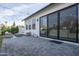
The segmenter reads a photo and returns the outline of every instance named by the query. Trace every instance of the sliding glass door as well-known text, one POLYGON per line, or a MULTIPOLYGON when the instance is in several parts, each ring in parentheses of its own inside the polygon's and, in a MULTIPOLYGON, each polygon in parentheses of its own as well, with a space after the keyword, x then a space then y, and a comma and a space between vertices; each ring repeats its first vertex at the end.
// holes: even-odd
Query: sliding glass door
POLYGON ((48 37, 55 38, 57 38, 57 26, 58 28, 57 23, 58 17, 58 13, 55 13, 48 15, 48 37))
POLYGON ((79 41, 79 3, 78 5, 78 43, 79 41))
POLYGON ((76 10, 76 6, 74 6, 69 8, 68 8, 60 11, 60 39, 63 39, 72 41, 76 41, 76 23, 77 17, 76 19, 77 15, 76 10))
POLYGON ((77 37, 79 42, 79 4, 78 7, 78 11, 77 11, 77 5, 75 5, 70 7, 69 7, 61 10, 47 15, 40 18, 40 35, 44 37, 55 38, 57 38, 58 40, 58 38, 62 40, 75 41, 76 43, 77 39, 77 37), (77 32, 77 28, 78 29, 78 32, 77 32), (78 21, 78 24, 77 24, 77 21, 78 21), (78 12, 78 15, 77 14, 77 12, 78 12), (77 18, 77 16, 78 16, 78 19, 77 18), (78 28, 77 27, 77 25, 78 25, 78 27, 78 28))
POLYGON ((47 16, 44 16, 40 18, 40 35, 44 37, 47 37, 47 16))

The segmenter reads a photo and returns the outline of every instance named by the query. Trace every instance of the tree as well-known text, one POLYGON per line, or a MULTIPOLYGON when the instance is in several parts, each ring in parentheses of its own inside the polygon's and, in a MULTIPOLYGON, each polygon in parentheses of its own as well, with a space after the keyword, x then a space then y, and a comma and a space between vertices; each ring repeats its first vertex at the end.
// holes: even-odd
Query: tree
POLYGON ((7 29, 3 24, 3 27, 1 29, 1 34, 4 35, 7 30, 7 29))
POLYGON ((11 33, 11 28, 9 27, 7 27, 7 31, 11 33))
MULTIPOLYGON (((6 33, 4 32, 9 32, 13 34, 20 32, 19 31, 19 30, 18 26, 15 25, 15 21, 11 27, 6 26, 8 27, 5 26, 7 25, 3 25, 3 27, 1 29, 1 34, 4 35, 6 33)), ((5 23, 7 23, 6 21, 5 23)))
POLYGON ((19 29, 17 25, 16 27, 16 33, 20 32, 19 31, 19 29))
POLYGON ((16 27, 14 26, 16 26, 15 23, 15 21, 12 26, 16 27))
POLYGON ((18 26, 15 25, 15 21, 11 27, 11 33, 14 34, 19 32, 19 30, 18 26))

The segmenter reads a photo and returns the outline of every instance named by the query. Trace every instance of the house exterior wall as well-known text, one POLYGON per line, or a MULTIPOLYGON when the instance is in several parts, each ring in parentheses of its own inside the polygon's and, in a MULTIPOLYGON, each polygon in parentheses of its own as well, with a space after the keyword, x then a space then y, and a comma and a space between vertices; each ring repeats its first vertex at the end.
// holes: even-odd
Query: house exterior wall
POLYGON ((30 30, 28 29, 27 28, 26 33, 31 32, 31 35, 35 35, 39 36, 39 22, 37 18, 34 18, 35 22, 35 29, 32 29, 32 22, 33 20, 32 19, 28 20, 25 21, 25 25, 31 25, 31 29, 30 30))
POLYGON ((18 26, 19 28, 19 32, 17 33, 22 34, 26 34, 26 30, 25 26, 18 26))
POLYGON ((40 27, 39 28, 40 24, 39 26, 40 20, 38 19, 41 19, 39 18, 43 16, 54 12, 67 7, 73 5, 75 3, 61 3, 57 4, 53 4, 50 6, 42 10, 34 15, 33 15, 29 18, 25 20, 25 25, 29 24, 32 25, 32 20, 36 19, 35 20, 36 24, 36 29, 32 30, 34 29, 28 30, 30 29, 26 30, 26 34, 27 32, 31 32, 32 35, 34 35, 34 34, 38 36, 40 36, 40 29, 39 31, 40 27), (38 20, 38 21, 37 22, 37 20, 38 20))

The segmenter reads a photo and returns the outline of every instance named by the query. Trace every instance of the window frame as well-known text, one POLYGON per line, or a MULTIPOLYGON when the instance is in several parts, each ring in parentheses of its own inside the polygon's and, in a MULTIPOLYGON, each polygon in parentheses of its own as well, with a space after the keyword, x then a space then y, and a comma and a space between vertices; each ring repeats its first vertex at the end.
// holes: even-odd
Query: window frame
POLYGON ((34 18, 34 22, 32 19, 32 29, 35 30, 36 28, 36 20, 34 18))
MULTIPOLYGON (((71 8, 75 6, 76 9, 76 12, 75 13, 76 13, 75 17, 76 15, 75 22, 76 22, 75 27, 76 27, 76 29, 77 29, 77 17, 78 15, 77 15, 77 5, 74 5, 67 8, 66 8, 59 11, 59 14, 60 14, 60 12, 61 12, 64 10, 71 8)), ((77 32, 75 33, 75 41, 72 41, 72 42, 77 42, 77 32)), ((62 40, 70 41, 70 40, 66 40, 65 37, 62 39, 62 38, 60 38, 62 40)), ((60 21, 59 23, 61 22, 61 19, 59 19, 60 21)), ((60 33, 59 33, 59 37, 60 37, 60 33)), ((60 25, 59 25, 60 28, 60 25)), ((60 29, 59 29, 60 32, 60 29)), ((60 16, 59 16, 60 17, 60 16)), ((77 30, 76 30, 77 31, 77 30)), ((67 37, 66 38, 67 38, 67 37)))
POLYGON ((28 30, 28 25, 26 23, 26 30, 28 30))
MULTIPOLYGON (((73 41, 77 43, 78 41, 78 7, 79 3, 77 3, 72 5, 71 5, 62 9, 58 10, 54 12, 52 12, 43 16, 42 15, 39 19, 42 17, 47 16, 47 36, 49 39, 48 34, 48 15, 50 15, 50 14, 58 12, 58 22, 57 20, 58 24, 58 29, 57 32, 58 30, 57 34, 58 38, 57 36, 57 40, 61 40, 59 36, 60 36, 60 30, 59 32, 60 26, 60 11, 65 10, 63 9, 67 9, 71 7, 76 6, 76 41, 73 41)), ((39 30, 42 31, 40 30, 41 26, 40 25, 41 21, 39 21, 39 30)), ((41 34, 40 35, 41 37, 41 34)))
MULTIPOLYGON (((52 38, 57 39, 58 37, 58 12, 54 12, 47 15, 47 17, 48 17, 53 14, 57 14, 57 20, 56 18, 57 23, 56 21, 57 25, 57 29, 56 27, 57 31, 57 34, 55 38, 48 35, 48 38, 52 38)), ((48 26, 47 25, 48 31, 47 30, 48 33, 46 34, 49 34, 49 17, 48 20, 47 24, 48 26)))
MULTIPOLYGON (((45 36, 42 35, 41 32, 41 19, 42 17, 46 17, 46 19, 47 17, 46 22, 47 23, 48 19, 47 21, 48 17, 47 16, 44 16, 40 17, 40 27, 39 25, 40 29, 40 36, 46 37, 47 37, 47 34, 48 28, 47 29, 46 34, 45 36)), ((46 24, 47 26, 48 27, 49 26, 46 24)))
POLYGON ((29 25, 29 30, 31 30, 31 25, 29 25))

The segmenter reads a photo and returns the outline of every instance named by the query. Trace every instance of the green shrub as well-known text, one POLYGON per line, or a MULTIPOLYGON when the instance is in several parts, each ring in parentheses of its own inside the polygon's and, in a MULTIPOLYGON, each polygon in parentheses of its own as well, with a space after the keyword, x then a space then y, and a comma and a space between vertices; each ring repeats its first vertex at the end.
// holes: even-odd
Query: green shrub
POLYGON ((11 28, 11 33, 13 34, 18 33, 19 29, 17 25, 15 28, 13 25, 11 28))
POLYGON ((4 25, 1 29, 1 35, 4 35, 7 30, 7 29, 4 25))
POLYGON ((1 35, 4 35, 6 33, 4 32, 9 32, 13 34, 20 32, 19 31, 19 30, 18 26, 14 26, 8 27, 6 28, 4 25, 1 29, 1 35))
POLYGON ((13 34, 20 32, 19 31, 19 30, 18 26, 15 25, 15 21, 11 27, 7 27, 4 25, 1 29, 1 35, 4 35, 6 33, 4 32, 9 32, 13 34))

